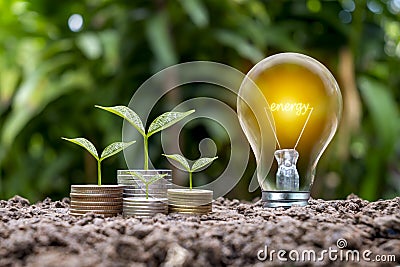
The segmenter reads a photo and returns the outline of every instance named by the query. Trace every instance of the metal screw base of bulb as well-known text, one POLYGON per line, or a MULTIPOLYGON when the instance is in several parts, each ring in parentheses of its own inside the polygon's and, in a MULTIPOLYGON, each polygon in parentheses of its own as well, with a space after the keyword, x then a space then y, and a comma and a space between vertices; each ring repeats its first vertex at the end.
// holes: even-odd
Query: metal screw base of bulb
POLYGON ((278 207, 289 208, 294 205, 299 206, 304 206, 308 205, 308 201, 310 197, 310 191, 262 191, 262 203, 264 208, 280 208, 278 207))

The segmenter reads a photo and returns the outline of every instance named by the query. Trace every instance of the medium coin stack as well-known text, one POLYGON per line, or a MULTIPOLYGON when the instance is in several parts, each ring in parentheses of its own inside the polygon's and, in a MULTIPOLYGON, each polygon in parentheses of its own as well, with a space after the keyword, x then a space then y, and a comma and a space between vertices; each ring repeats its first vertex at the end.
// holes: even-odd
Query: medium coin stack
POLYGON ((213 192, 209 190, 189 189, 171 189, 167 190, 168 202, 169 213, 195 214, 199 215, 206 214, 212 211, 212 204, 213 192))
POLYGON ((90 212, 103 215, 106 217, 113 217, 122 212, 122 200, 123 186, 113 185, 104 185, 100 186, 94 185, 71 185, 71 194, 70 192, 71 203, 69 213, 70 215, 79 216, 83 215, 90 212))
POLYGON ((167 198, 153 198, 149 197, 148 199, 140 197, 141 198, 132 197, 127 198, 123 198, 123 216, 128 217, 132 216, 144 218, 151 217, 158 213, 168 214, 167 198))
POLYGON ((118 170, 117 180, 119 185, 123 185, 124 187, 123 198, 138 197, 146 197, 146 187, 144 183, 137 177, 132 173, 140 173, 148 181, 153 177, 158 174, 166 174, 163 178, 155 182, 149 186, 148 191, 148 196, 154 198, 167 198, 167 189, 172 188, 172 179, 171 170, 118 170))

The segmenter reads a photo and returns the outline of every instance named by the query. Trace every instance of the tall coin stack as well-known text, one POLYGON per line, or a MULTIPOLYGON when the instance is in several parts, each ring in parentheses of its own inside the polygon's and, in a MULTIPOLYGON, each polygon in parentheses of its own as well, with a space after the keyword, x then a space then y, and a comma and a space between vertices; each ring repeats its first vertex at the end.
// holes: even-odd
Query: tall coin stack
POLYGON ((117 176, 118 184, 124 186, 123 199, 123 213, 124 217, 134 216, 141 217, 151 217, 158 213, 162 213, 166 214, 168 212, 167 199, 167 189, 172 187, 172 170, 119 170, 117 176), (157 174, 166 174, 163 178, 148 186, 148 198, 146 198, 146 187, 142 180, 141 180, 133 174, 134 172, 139 173, 148 181, 157 174))
POLYGON ((212 211, 212 204, 213 192, 209 190, 191 189, 170 189, 167 191, 169 212, 171 213, 194 214, 200 215, 207 214, 212 211))
POLYGON ((94 185, 71 185, 71 191, 70 195, 71 201, 69 213, 71 215, 80 216, 85 214, 91 212, 102 215, 106 217, 112 217, 122 213, 122 199, 123 187, 116 185, 104 185, 100 186, 94 185))

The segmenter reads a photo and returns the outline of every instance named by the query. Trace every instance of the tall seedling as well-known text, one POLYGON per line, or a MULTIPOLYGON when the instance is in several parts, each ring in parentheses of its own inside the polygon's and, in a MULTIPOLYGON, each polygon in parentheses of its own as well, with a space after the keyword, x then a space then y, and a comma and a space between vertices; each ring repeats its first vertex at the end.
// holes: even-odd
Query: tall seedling
POLYGON ((148 141, 149 137, 169 127, 178 122, 187 116, 196 111, 192 110, 185 112, 167 112, 161 115, 154 120, 150 125, 146 133, 142 122, 139 116, 132 110, 129 107, 123 106, 105 107, 96 105, 96 107, 107 111, 115 114, 121 117, 126 120, 143 136, 144 142, 144 170, 148 170, 149 155, 148 154, 148 141))

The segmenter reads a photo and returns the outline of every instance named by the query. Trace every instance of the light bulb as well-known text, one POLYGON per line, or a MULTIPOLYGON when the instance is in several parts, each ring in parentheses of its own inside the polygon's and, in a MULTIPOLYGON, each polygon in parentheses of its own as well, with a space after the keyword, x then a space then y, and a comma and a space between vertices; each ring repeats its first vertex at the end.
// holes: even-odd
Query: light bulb
POLYGON ((339 87, 333 76, 325 66, 311 57, 295 53, 282 53, 266 58, 254 66, 248 73, 242 83, 238 95, 237 108, 239 121, 255 155, 257 166, 257 178, 262 190, 263 207, 289 207, 293 205, 307 205, 316 170, 318 161, 335 134, 340 120, 342 108, 342 99, 339 87))

